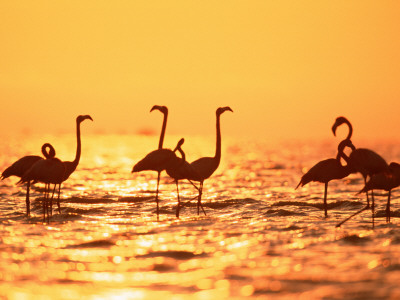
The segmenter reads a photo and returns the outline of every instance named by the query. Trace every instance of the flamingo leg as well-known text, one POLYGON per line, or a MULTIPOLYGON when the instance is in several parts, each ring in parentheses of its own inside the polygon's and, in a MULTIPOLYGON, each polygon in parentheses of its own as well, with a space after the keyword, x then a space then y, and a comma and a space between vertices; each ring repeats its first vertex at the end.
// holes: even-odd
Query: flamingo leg
POLYGON ((386 209, 386 222, 389 223, 390 221, 390 202, 391 194, 391 190, 389 190, 388 195, 388 197, 386 209))
POLYGON ((178 201, 176 211, 176 217, 179 218, 180 204, 180 200, 179 189, 178 180, 175 180, 177 189, 177 195, 178 201))
POLYGON ((50 203, 51 203, 50 208, 50 215, 52 215, 52 206, 54 197, 55 191, 57 184, 54 184, 54 188, 53 189, 51 198, 50 203))
MULTIPOLYGON (((371 207, 370 206, 369 199, 368 191, 366 192, 367 204, 367 208, 371 207)), ((364 186, 366 186, 367 182, 367 178, 365 175, 364 180, 364 186)))
POLYGON ((200 214, 200 206, 203 212, 205 216, 206 214, 206 213, 203 206, 202 207, 201 200, 203 188, 203 181, 201 181, 200 184, 199 192, 198 203, 197 207, 198 215, 200 214))
POLYGON ((30 201, 29 197, 30 189, 30 183, 32 182, 28 181, 27 184, 26 199, 26 213, 28 218, 30 215, 30 201))
POLYGON ((340 227, 343 224, 349 220, 353 217, 368 209, 369 207, 368 205, 366 206, 360 210, 348 217, 344 220, 337 224, 336 227, 340 227))
POLYGON ((61 215, 60 200, 60 196, 61 184, 59 184, 58 192, 58 196, 57 200, 58 210, 61 215))
POLYGON ((375 210, 375 202, 374 197, 373 190, 371 191, 372 203, 372 208, 371 206, 372 214, 372 228, 374 228, 374 224, 375 210))
POLYGON ((324 196, 324 205, 325 217, 327 217, 328 216, 327 211, 327 194, 328 186, 328 182, 325 183, 324 196))
POLYGON ((198 197, 197 208, 197 212, 199 216, 200 213, 200 207, 202 192, 202 187, 203 183, 201 181, 200 183, 200 187, 198 197))
POLYGON ((157 215, 157 221, 159 221, 159 202, 158 198, 159 190, 159 186, 160 176, 161 172, 158 172, 157 184, 156 197, 156 203, 157 207, 156 211, 157 215))

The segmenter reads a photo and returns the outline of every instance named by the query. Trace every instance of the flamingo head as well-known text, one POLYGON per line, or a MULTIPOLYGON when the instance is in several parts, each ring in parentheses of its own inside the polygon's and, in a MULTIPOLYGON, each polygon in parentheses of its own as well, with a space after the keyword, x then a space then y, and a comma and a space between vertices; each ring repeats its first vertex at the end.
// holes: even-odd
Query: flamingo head
POLYGON ((89 115, 79 115, 76 120, 78 124, 79 123, 80 123, 87 119, 91 120, 92 121, 93 121, 92 117, 89 115))
POLYGON ((336 136, 336 131, 337 127, 344 123, 349 123, 349 122, 345 117, 341 116, 339 117, 335 120, 334 126, 333 124, 332 129, 332 131, 335 136, 336 136))
POLYGON ((181 138, 178 142, 174 150, 172 151, 176 152, 179 148, 180 149, 184 142, 185 141, 184 138, 181 138))
POLYGON ((56 154, 56 152, 54 148, 51 144, 47 143, 46 143, 44 144, 43 144, 41 149, 42 153, 47 159, 54 158, 56 154), (47 151, 48 148, 48 153, 47 151))
POLYGON ((167 114, 168 112, 168 108, 165 106, 155 105, 151 108, 150 112, 152 112, 154 110, 158 110, 164 114, 167 114))
POLYGON ((233 112, 233 110, 228 106, 224 107, 219 107, 216 112, 217 115, 220 115, 226 111, 230 111, 233 112))

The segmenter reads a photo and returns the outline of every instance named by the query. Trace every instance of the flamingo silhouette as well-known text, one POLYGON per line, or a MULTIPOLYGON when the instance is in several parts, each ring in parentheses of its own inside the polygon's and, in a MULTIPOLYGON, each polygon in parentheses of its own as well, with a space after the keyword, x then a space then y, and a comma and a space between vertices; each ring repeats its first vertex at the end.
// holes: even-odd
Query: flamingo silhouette
POLYGON ((303 175, 296 189, 300 186, 303 186, 312 181, 320 182, 325 184, 324 197, 324 205, 325 217, 327 217, 327 199, 328 183, 332 180, 337 179, 341 179, 347 177, 351 172, 350 166, 348 164, 345 166, 342 165, 340 161, 342 157, 346 162, 348 159, 347 155, 344 152, 345 147, 350 147, 348 148, 354 149, 353 145, 349 139, 344 139, 338 146, 338 152, 336 158, 332 158, 324 160, 319 162, 310 169, 307 173, 303 175))
MULTIPOLYGON (((76 119, 76 131, 77 145, 75 159, 72 161, 64 161, 62 162, 64 166, 65 170, 63 179, 58 185, 58 194, 57 201, 58 209, 59 213, 61 213, 60 202, 60 196, 61 186, 62 182, 66 181, 69 177, 76 169, 79 163, 81 154, 81 133, 80 126, 83 121, 88 119, 92 121, 93 121, 92 117, 89 115, 79 115, 76 119)), ((52 201, 51 199, 50 208, 52 212, 52 201)))
POLYGON ((31 181, 45 183, 45 188, 43 204, 43 221, 45 221, 47 212, 47 219, 49 223, 49 212, 50 190, 50 184, 54 184, 53 192, 51 199, 53 199, 57 183, 59 186, 63 180, 65 176, 65 166, 62 161, 54 157, 43 159, 36 161, 29 170, 25 172, 21 178, 20 182, 29 182, 31 181))
MULTIPOLYGON (((369 149, 361 148, 357 148, 352 151, 348 159, 348 163, 351 169, 352 169, 351 173, 355 173, 359 172, 363 177, 365 186, 367 182, 367 178, 379 173, 384 172, 388 170, 388 165, 384 159, 380 155, 373 151, 369 149)), ((336 137, 336 130, 339 125, 345 124, 348 126, 349 130, 347 137, 349 140, 352 136, 353 131, 351 123, 344 117, 338 117, 332 127, 332 132, 336 137)), ((366 209, 370 208, 370 203, 368 195, 368 192, 366 192, 367 203, 366 207, 358 211, 337 225, 338 227, 345 222, 366 209)), ((372 189, 371 192, 372 201, 374 201, 374 194, 372 189)))
MULTIPOLYGON (((27 171, 38 161, 44 159, 40 156, 33 155, 29 155, 21 158, 15 162, 10 166, 3 171, 1 178, 2 180, 11 176, 16 176, 21 178, 24 174, 27 171)), ((42 153, 45 158, 51 158, 55 157, 55 151, 52 145, 48 143, 43 144, 41 149, 42 153)), ((29 199, 31 180, 26 182, 27 187, 26 194, 26 213, 29 218, 30 215, 30 199, 29 199)))
MULTIPOLYGON (((216 151, 214 157, 203 157, 194 161, 190 165, 194 171, 187 179, 192 181, 196 181, 200 183, 198 199, 197 208, 198 216, 200 212, 201 201, 204 180, 210 177, 215 171, 218 167, 221 159, 221 141, 220 118, 221 114, 227 111, 233 112, 232 108, 228 107, 219 107, 216 111, 216 151)), ((203 210, 204 214, 205 214, 204 208, 203 210)))
MULTIPOLYGON (((384 190, 388 192, 388 198, 386 208, 386 221, 390 223, 390 205, 391 193, 392 189, 396 188, 396 187, 400 186, 400 164, 393 162, 390 163, 387 171, 376 174, 373 175, 360 192, 360 193, 365 192, 376 189, 384 190)), ((371 209, 374 210, 374 206, 374 202, 371 209)), ((372 216, 374 217, 374 211, 373 212, 372 216)))
POLYGON ((153 151, 148 154, 141 160, 135 164, 132 170, 132 173, 137 172, 148 170, 155 171, 158 173, 157 182, 156 199, 157 211, 156 209, 157 216, 157 220, 159 220, 159 201, 158 197, 159 193, 159 186, 160 176, 162 171, 167 169, 170 164, 175 162, 175 158, 177 158, 173 150, 162 148, 166 129, 168 114, 168 110, 166 106, 154 105, 150 111, 151 112, 154 110, 158 110, 164 114, 163 122, 159 142, 158 149, 153 151))
MULTIPOLYGON (((385 171, 388 167, 388 165, 384 159, 380 155, 373 151, 369 149, 362 148, 358 148, 353 150, 349 157, 349 163, 353 169, 352 173, 360 172, 364 179, 364 183, 366 184, 368 175, 370 177, 375 174, 385 171)), ((332 127, 332 132, 336 137, 336 130, 339 125, 345 124, 348 126, 349 130, 347 137, 347 139, 351 139, 353 131, 351 123, 344 117, 338 117, 332 127)), ((367 197, 367 206, 369 209, 369 202, 368 193, 366 193, 367 197)), ((371 190, 372 198, 373 196, 373 190, 371 190)))
MULTIPOLYGON (((197 176, 196 172, 190 164, 186 161, 186 157, 184 152, 181 147, 185 141, 183 137, 178 143, 176 147, 173 151, 175 152, 177 151, 181 154, 181 158, 177 157, 173 158, 173 160, 166 169, 168 175, 175 180, 177 191, 177 197, 178 201, 176 211, 176 217, 179 218, 180 205, 179 184, 179 180, 186 179, 190 177, 197 176)), ((198 189, 192 182, 191 183, 198 189)))

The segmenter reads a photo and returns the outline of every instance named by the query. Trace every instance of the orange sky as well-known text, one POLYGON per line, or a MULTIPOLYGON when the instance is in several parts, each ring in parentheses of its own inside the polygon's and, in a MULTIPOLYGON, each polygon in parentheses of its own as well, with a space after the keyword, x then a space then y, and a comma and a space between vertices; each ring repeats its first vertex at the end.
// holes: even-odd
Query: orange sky
POLYGON ((218 106, 230 105, 235 113, 222 116, 223 135, 258 136, 266 139, 278 137, 290 138, 331 137, 330 127, 337 115, 345 115, 352 121, 356 136, 374 139, 382 137, 400 137, 399 103, 400 99, 400 1, 146 1, 2 1, 0 5, 0 85, 2 134, 12 134, 27 130, 32 133, 49 132, 73 132, 75 116, 79 114, 91 114, 95 122, 84 130, 88 132, 135 132, 144 128, 154 128, 158 134, 161 124, 161 116, 158 112, 148 113, 153 104, 166 105, 171 109, 167 134, 214 134, 215 110, 218 106))

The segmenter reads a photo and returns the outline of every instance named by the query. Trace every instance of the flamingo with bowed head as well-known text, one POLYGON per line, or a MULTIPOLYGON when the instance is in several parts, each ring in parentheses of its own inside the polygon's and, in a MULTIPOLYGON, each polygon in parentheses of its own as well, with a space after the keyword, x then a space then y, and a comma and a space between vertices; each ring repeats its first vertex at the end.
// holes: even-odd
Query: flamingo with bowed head
POLYGON ((348 148, 354 149, 353 145, 349 139, 344 139, 338 146, 338 152, 336 158, 332 158, 324 160, 319 162, 310 169, 307 173, 303 175, 296 189, 300 186, 303 186, 312 181, 324 183, 325 184, 324 197, 324 205, 325 217, 327 217, 327 199, 328 183, 332 180, 337 179, 341 179, 347 177, 351 172, 349 165, 343 166, 341 163, 341 157, 347 162, 348 158, 344 151, 345 147, 350 147, 348 148))
MULTIPOLYGON (((201 200, 204 180, 205 180, 211 176, 219 166, 221 158, 221 141, 220 118, 221 114, 227 111, 233 112, 232 108, 228 107, 219 107, 216 111, 216 149, 214 157, 203 157, 190 163, 191 167, 195 172, 186 178, 192 181, 196 181, 200 183, 198 199, 197 208, 198 216, 200 212, 201 200)), ((205 214, 204 208, 203 210, 204 214, 205 214)))
MULTIPOLYGON (((58 185, 58 193, 57 202, 59 213, 61 213, 60 202, 60 196, 61 186, 62 182, 66 181, 69 177, 76 169, 79 163, 81 155, 81 133, 80 126, 82 122, 88 119, 89 120, 93 121, 92 117, 89 115, 79 115, 76 119, 76 131, 77 145, 75 159, 72 161, 64 161, 62 162, 64 166, 65 170, 63 179, 58 185)), ((50 206, 51 208, 52 206, 52 200, 50 206)))
POLYGON ((66 168, 63 162, 57 158, 53 157, 49 157, 51 158, 42 159, 33 164, 31 168, 27 171, 24 174, 21 178, 20 182, 28 182, 32 181, 36 182, 40 182, 45 184, 45 188, 43 204, 43 221, 45 221, 47 212, 47 219, 49 223, 49 212, 50 190, 50 184, 54 184, 53 192, 51 199, 53 199, 57 183, 59 186, 65 177, 66 168))
MULTIPOLYGON (((358 148, 353 150, 349 157, 349 162, 348 162, 352 169, 352 173, 360 172, 364 179, 364 183, 366 184, 368 175, 370 177, 373 175, 387 170, 388 166, 385 160, 379 155, 375 152, 371 150, 362 148, 358 148)), ((336 128, 345 123, 348 127, 349 131, 346 139, 351 139, 353 131, 351 123, 344 117, 338 117, 332 127, 332 132, 336 137, 336 128)), ((367 197, 367 208, 369 208, 369 200, 368 193, 366 193, 367 197)), ((373 190, 371 190, 371 194, 373 198, 373 190)))
MULTIPOLYGON (((176 217, 179 218, 180 204, 179 185, 178 181, 184 179, 198 175, 196 173, 196 172, 190 164, 186 161, 186 157, 184 152, 181 147, 184 141, 183 137, 178 143, 176 147, 173 151, 175 152, 177 151, 181 154, 181 158, 177 157, 173 158, 173 160, 166 169, 167 174, 174 179, 176 184, 177 190, 177 198, 178 200, 176 212, 176 217)), ((192 183, 196 188, 196 186, 192 183)))
MULTIPOLYGON (((391 193, 392 189, 396 188, 396 187, 400 186, 400 164, 394 162, 390 163, 387 171, 383 172, 373 175, 360 192, 360 193, 375 189, 384 190, 388 192, 388 198, 386 208, 386 221, 390 223, 390 205, 391 193)), ((374 209, 374 204, 371 208, 374 209)))
MULTIPOLYGON (((31 168, 33 164, 44 159, 40 156, 33 155, 29 155, 21 158, 15 162, 10 166, 4 170, 2 174, 1 179, 7 178, 11 176, 16 176, 21 178, 24 174, 27 171, 31 168)), ((51 158, 55 157, 55 151, 52 145, 48 143, 44 143, 41 149, 42 153, 45 158, 51 158)), ((26 182, 27 187, 26 196, 26 212, 27 216, 30 216, 30 199, 29 199, 31 180, 26 182)))
POLYGON ((132 173, 136 172, 147 171, 145 170, 155 171, 158 173, 157 182, 156 199, 157 211, 156 209, 157 216, 157 220, 159 220, 159 200, 158 200, 160 176, 162 171, 167 169, 170 164, 174 162, 177 157, 173 151, 169 149, 162 148, 165 134, 168 114, 168 107, 155 105, 150 111, 151 112, 154 110, 158 110, 164 114, 164 117, 160 136, 158 149, 155 150, 146 155, 144 158, 134 165, 132 173))

